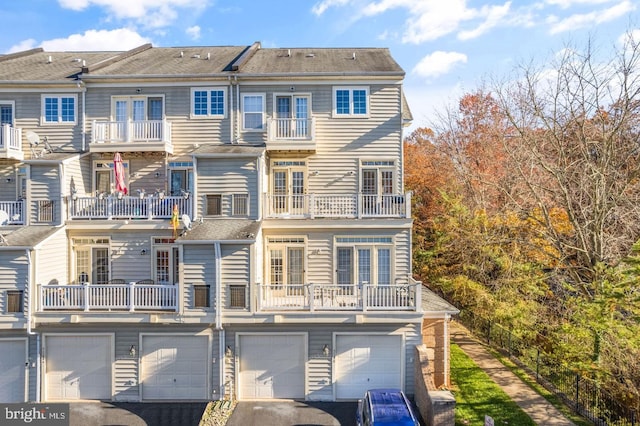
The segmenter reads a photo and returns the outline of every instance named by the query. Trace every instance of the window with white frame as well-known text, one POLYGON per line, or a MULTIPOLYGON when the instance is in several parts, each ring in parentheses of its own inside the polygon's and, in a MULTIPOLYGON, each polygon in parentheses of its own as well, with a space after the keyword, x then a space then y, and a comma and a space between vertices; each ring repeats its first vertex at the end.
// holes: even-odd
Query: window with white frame
POLYGON ((360 190, 362 194, 362 206, 365 214, 373 214, 382 212, 393 201, 392 197, 395 192, 395 178, 396 174, 395 162, 392 160, 362 160, 360 167, 360 190))
POLYGON ((369 114, 369 87, 333 87, 333 117, 367 117, 369 114))
POLYGON ((265 104, 265 94, 254 93, 252 94, 242 94, 242 106, 243 130, 248 131, 263 131, 265 126, 264 124, 265 104))
POLYGON ((359 237, 337 237, 335 257, 336 267, 336 283, 343 286, 368 284, 373 285, 390 285, 393 281, 393 259, 394 249, 393 238, 389 236, 363 236, 359 237))
POLYGON ((175 239, 158 237, 153 239, 153 250, 154 256, 153 261, 154 275, 153 279, 157 284, 166 285, 173 285, 179 281, 178 271, 179 257, 178 248, 173 245, 175 239))
POLYGON ((191 111, 192 117, 201 118, 224 118, 226 114, 226 88, 191 88, 191 111))
POLYGON ((294 292, 303 291, 302 285, 305 281, 305 239, 301 237, 287 237, 283 238, 271 237, 267 239, 268 266, 267 277, 269 285, 279 288, 283 286, 292 286, 291 291, 294 292))
POLYGON ((42 95, 41 100, 42 105, 41 118, 43 124, 52 124, 56 123, 69 124, 75 124, 77 115, 76 111, 77 107, 77 99, 76 95, 42 95))
POLYGON ((232 194, 232 216, 247 216, 249 213, 249 209, 248 202, 249 198, 248 194, 232 194))
MULTIPOLYGON (((94 170, 93 177, 94 191, 98 194, 108 195, 113 193, 115 189, 115 174, 113 161, 96 161, 93 165, 94 170)), ((125 171, 125 186, 129 187, 129 161, 125 159, 122 163, 125 171)))
POLYGON ((80 239, 73 239, 72 247, 74 258, 74 276, 71 281, 77 283, 107 284, 109 280, 110 270, 110 251, 108 238, 84 238, 80 239))
POLYGON ((193 162, 169 162, 169 168, 170 196, 183 196, 193 193, 193 162))

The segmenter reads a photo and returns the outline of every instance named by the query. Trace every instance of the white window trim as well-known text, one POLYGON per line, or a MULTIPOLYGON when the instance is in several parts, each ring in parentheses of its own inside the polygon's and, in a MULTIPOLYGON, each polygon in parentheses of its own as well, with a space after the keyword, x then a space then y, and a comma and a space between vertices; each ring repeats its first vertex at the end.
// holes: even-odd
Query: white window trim
POLYGON ((190 119, 196 119, 219 118, 221 119, 227 118, 228 104, 228 99, 227 88, 223 86, 217 87, 195 87, 191 88, 190 103, 190 119), (223 105, 223 114, 211 114, 210 107, 210 91, 222 91, 223 93, 224 104, 223 105), (195 115, 195 91, 207 91, 207 114, 201 115, 195 115))
POLYGON ((164 121, 166 116, 165 114, 166 102, 164 94, 152 95, 154 94, 147 94, 143 95, 115 95, 111 96, 111 120, 114 121, 116 120, 116 101, 127 101, 128 106, 127 117, 128 121, 132 119, 133 111, 131 110, 132 106, 132 101, 137 100, 144 100, 145 104, 145 120, 148 120, 148 105, 149 99, 158 98, 162 98, 162 116, 164 121))
POLYGON ((365 170, 377 169, 378 173, 377 178, 378 193, 382 196, 382 188, 380 180, 381 178, 380 171, 392 171, 393 175, 392 179, 393 181, 393 188, 392 193, 395 194, 398 190, 398 163, 392 158, 364 158, 360 160, 359 167, 359 183, 358 181, 359 191, 362 191, 362 175, 365 170), (392 162, 392 165, 386 164, 365 164, 368 162, 382 162, 385 161, 392 162))
POLYGON ((243 93, 241 97, 241 103, 242 125, 242 131, 247 132, 266 132, 266 93, 243 93), (244 106, 246 97, 252 97, 255 96, 260 96, 262 99, 262 113, 261 128, 257 129, 250 128, 246 128, 245 123, 245 108, 244 106))
MULTIPOLYGON (((353 252, 353 256, 352 275, 351 279, 352 283, 357 283, 358 248, 367 248, 371 250, 371 274, 373 283, 369 283, 369 286, 373 284, 378 285, 378 248, 386 248, 390 250, 390 283, 394 285, 396 277, 396 270, 395 259, 396 253, 395 246, 395 238, 391 236, 391 243, 362 241, 363 242, 341 242, 335 239, 334 244, 335 249, 333 255, 334 266, 332 270, 337 271, 338 261, 338 247, 345 248, 350 248, 353 252)), ((376 238, 376 236, 364 235, 361 236, 345 235, 339 238, 376 238)), ((337 272, 334 272, 334 279, 337 283, 337 272)))
MULTIPOLYGON (((303 282, 308 282, 308 259, 309 251, 307 238, 304 236, 297 236, 293 235, 283 236, 274 235, 267 238, 265 242, 265 251, 266 257, 264 274, 266 285, 274 285, 271 281, 270 269, 271 267, 271 249, 282 249, 284 253, 288 247, 303 248, 303 272, 303 282), (295 240, 302 240, 300 241, 293 241, 295 240)), ((285 282, 286 280, 286 267, 283 271, 285 282)), ((284 286, 289 285, 289 283, 285 283, 284 286)))
POLYGON ((75 94, 41 94, 41 114, 40 119, 41 125, 77 125, 78 121, 78 96, 75 94), (61 115, 58 116, 58 121, 45 121, 46 114, 45 116, 46 108, 45 99, 49 98, 54 98, 58 99, 59 105, 59 113, 60 115, 61 107, 60 103, 62 98, 74 98, 74 121, 61 121, 61 115))
POLYGON ((0 100, 0 105, 7 105, 11 106, 11 125, 14 126, 15 126, 15 101, 8 101, 0 100))
MULTIPOLYGON (((111 190, 110 194, 114 192, 115 184, 115 172, 114 165, 113 161, 105 160, 95 160, 92 165, 91 186, 93 194, 97 191, 96 172, 99 170, 109 170, 110 172, 111 190), (97 166, 102 163, 102 168, 97 166)), ((128 189, 129 188, 130 182, 129 164, 129 160, 123 160, 122 162, 125 173, 125 183, 128 189)))
POLYGON ((371 102, 370 101, 370 93, 369 86, 334 86, 332 92, 332 118, 368 118, 370 115, 371 102), (355 114, 353 111, 353 90, 364 90, 366 94, 366 106, 367 110, 366 114, 355 114), (350 94, 349 114, 341 114, 337 113, 337 102, 336 95, 338 90, 348 90, 350 94))

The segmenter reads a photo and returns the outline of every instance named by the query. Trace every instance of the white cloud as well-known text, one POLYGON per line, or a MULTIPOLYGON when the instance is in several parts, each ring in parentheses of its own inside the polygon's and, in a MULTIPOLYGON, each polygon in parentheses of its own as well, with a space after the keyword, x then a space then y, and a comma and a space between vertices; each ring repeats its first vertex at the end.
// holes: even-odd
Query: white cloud
POLYGON ((625 0, 609 8, 584 14, 575 14, 564 19, 560 19, 555 16, 551 16, 547 19, 547 23, 551 24, 550 33, 555 34, 567 31, 571 31, 579 28, 583 28, 611 21, 620 17, 636 9, 636 7, 631 1, 625 0))
POLYGON ((200 26, 196 25, 191 27, 187 28, 185 32, 194 40, 196 40, 200 39, 201 35, 201 30, 200 26))
POLYGON ((94 51, 107 50, 114 50, 118 51, 127 50, 141 45, 150 42, 150 40, 129 29, 123 28, 114 30, 89 30, 82 34, 74 34, 67 37, 43 41, 41 45, 46 51, 83 51, 90 50, 94 51))
POLYGON ((37 43, 35 39, 26 39, 28 40, 24 40, 17 44, 10 47, 8 51, 5 53, 12 53, 19 52, 32 49, 33 48, 37 46, 37 43))
POLYGON ((501 23, 510 11, 511 2, 508 2, 501 6, 483 6, 482 13, 486 18, 484 22, 483 22, 473 30, 467 31, 461 31, 458 35, 459 40, 466 40, 476 38, 487 32, 501 23))
POLYGON ((177 9, 189 9, 197 11, 203 10, 207 6, 208 0, 58 0, 61 7, 77 11, 81 11, 91 6, 95 6, 105 9, 109 15, 118 19, 131 19, 151 28, 159 28, 168 25, 176 20, 178 15, 177 9))
POLYGON ((591 5, 602 4, 611 2, 616 0, 546 0, 545 3, 547 4, 561 7, 562 9, 566 9, 572 7, 576 5, 591 5))
POLYGON ((431 78, 445 74, 448 72, 459 63, 467 63, 467 57, 464 53, 454 52, 435 51, 431 54, 426 56, 413 68, 412 72, 421 76, 431 78))
POLYGON ((313 13, 317 15, 321 15, 328 9, 335 6, 342 6, 348 4, 349 0, 322 0, 314 5, 311 9, 313 13))

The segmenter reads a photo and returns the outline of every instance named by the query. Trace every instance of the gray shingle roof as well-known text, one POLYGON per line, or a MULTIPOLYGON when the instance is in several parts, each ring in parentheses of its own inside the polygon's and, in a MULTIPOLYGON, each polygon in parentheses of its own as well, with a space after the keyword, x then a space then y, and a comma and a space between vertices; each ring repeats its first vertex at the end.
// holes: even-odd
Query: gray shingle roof
POLYGON ((217 241, 242 240, 253 241, 258 234, 261 224, 253 220, 243 219, 205 219, 202 223, 197 222, 192 225, 192 229, 186 232, 177 240, 178 242, 199 241, 217 241))
POLYGON ((125 76, 129 75, 144 76, 204 75, 223 73, 236 58, 245 50, 248 46, 206 46, 202 47, 170 47, 166 48, 156 47, 142 51, 125 59, 94 71, 90 70, 83 79, 90 80, 92 76, 125 76))
POLYGON ((290 73, 340 75, 387 74, 403 76, 404 72, 391 55, 388 49, 384 48, 293 48, 289 49, 275 48, 259 49, 239 68, 239 74, 286 74, 290 73))
POLYGON ((52 226, 47 226, 35 225, 33 226, 25 226, 17 227, 13 226, 7 227, 0 227, 0 234, 2 237, 0 240, 0 246, 19 247, 27 247, 32 248, 59 230, 60 228, 52 226))
POLYGON ((423 286, 421 291, 422 297, 422 308, 425 313, 431 312, 448 313, 454 315, 460 314, 460 310, 439 296, 427 287, 423 286))
POLYGON ((0 84, 4 81, 71 81, 82 71, 83 63, 87 66, 115 57, 122 52, 53 52, 37 51, 30 54, 13 56, 7 55, 0 60, 0 84))

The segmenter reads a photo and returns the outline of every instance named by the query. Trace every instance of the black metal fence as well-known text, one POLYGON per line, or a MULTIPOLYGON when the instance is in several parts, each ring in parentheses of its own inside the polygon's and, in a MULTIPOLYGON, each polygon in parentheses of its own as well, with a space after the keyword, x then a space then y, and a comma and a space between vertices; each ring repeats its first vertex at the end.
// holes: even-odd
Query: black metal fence
POLYGON ((560 398, 577 413, 590 420, 596 425, 634 426, 638 424, 636 411, 620 402, 609 393, 600 387, 596 381, 580 375, 544 354, 540 348, 515 335, 507 329, 494 322, 474 315, 468 312, 462 312, 457 319, 479 338, 486 342, 490 346, 508 354, 515 362, 529 371, 536 381, 560 398))

